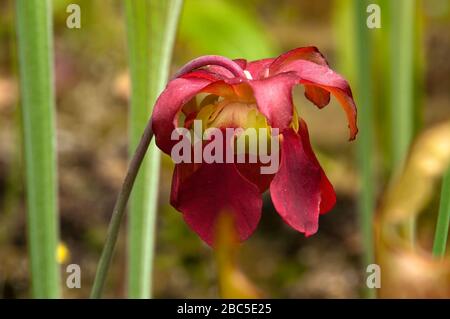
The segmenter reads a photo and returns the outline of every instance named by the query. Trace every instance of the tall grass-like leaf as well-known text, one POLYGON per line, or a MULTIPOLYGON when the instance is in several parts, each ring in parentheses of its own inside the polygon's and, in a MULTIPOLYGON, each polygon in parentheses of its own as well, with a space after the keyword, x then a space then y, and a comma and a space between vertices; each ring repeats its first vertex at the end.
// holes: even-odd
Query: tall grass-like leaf
MULTIPOLYGON (((155 101, 167 81, 175 35, 179 16, 183 0, 126 0, 125 4, 131 84, 131 102, 129 122, 130 128, 130 152, 134 151, 149 119, 155 101)), ((153 142, 139 172, 131 197, 131 201, 128 232, 129 236, 128 269, 128 293, 130 298, 151 298, 152 276, 152 267, 154 251, 155 225, 159 185, 160 154, 153 142)))
MULTIPOLYGON (((414 132, 414 123, 416 115, 415 111, 414 92, 415 85, 414 78, 415 73, 414 62, 416 25, 416 6, 417 4, 415 0, 399 0, 390 2, 391 10, 391 44, 390 48, 391 64, 391 87, 390 92, 391 96, 390 100, 391 118, 391 134, 393 162, 394 168, 401 169, 407 154, 414 132)), ((407 226, 405 224, 405 234, 410 240, 411 243, 414 247, 416 222, 413 216, 407 226)))
MULTIPOLYGON (((369 3, 368 1, 354 1, 356 38, 355 45, 355 52, 357 88, 356 97, 359 108, 358 118, 360 130, 357 144, 358 160, 361 183, 361 188, 359 198, 360 222, 363 244, 363 265, 366 266, 373 263, 374 258, 373 221, 375 190, 374 165, 373 161, 374 155, 374 127, 373 120, 374 116, 373 93, 373 75, 371 62, 372 60, 372 39, 366 21, 367 14, 365 9, 369 3)), ((367 297, 374 297, 373 290, 367 290, 367 297)))
POLYGON ((443 257, 446 251, 450 220, 450 167, 445 174, 443 178, 442 187, 441 191, 440 204, 438 216, 433 247, 433 255, 436 257, 443 257))
POLYGON ((32 281, 32 295, 37 298, 59 298, 59 270, 56 258, 56 251, 58 234, 57 203, 55 135, 54 110, 52 20, 51 0, 16 0, 16 9, 19 62, 20 73, 22 116, 25 150, 26 174, 28 239, 32 281))
POLYGON ((413 136, 414 126, 414 57, 415 10, 416 0, 398 0, 390 2, 391 10, 391 62, 391 100, 390 107, 392 114, 392 139, 393 161, 395 166, 402 166, 409 148, 413 136))

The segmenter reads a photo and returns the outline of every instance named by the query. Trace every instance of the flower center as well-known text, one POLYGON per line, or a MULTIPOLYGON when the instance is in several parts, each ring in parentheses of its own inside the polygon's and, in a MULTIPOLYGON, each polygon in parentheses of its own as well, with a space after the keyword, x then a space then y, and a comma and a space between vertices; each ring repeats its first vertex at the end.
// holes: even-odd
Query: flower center
POLYGON ((202 120, 203 128, 205 129, 213 127, 218 128, 225 128, 229 127, 246 129, 251 128, 269 128, 266 119, 258 110, 256 104, 250 104, 225 100, 222 101, 207 105, 202 108, 197 115, 197 119, 202 120))

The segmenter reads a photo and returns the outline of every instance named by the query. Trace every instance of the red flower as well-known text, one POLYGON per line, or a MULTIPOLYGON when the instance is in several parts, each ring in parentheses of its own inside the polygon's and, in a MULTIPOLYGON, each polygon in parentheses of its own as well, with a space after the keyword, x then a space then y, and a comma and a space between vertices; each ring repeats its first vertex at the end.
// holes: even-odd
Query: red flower
POLYGON ((334 190, 317 160, 310 144, 307 127, 304 121, 297 116, 292 99, 292 87, 297 84, 304 84, 306 97, 321 109, 329 103, 331 93, 335 96, 347 114, 350 131, 350 141, 357 135, 356 108, 349 85, 343 77, 331 70, 322 54, 314 47, 305 47, 292 50, 274 59, 266 59, 250 62, 241 59, 232 61, 218 56, 199 57, 180 70, 176 78, 170 81, 156 103, 152 119, 152 125, 158 147, 168 155, 177 141, 171 139, 172 131, 177 127, 190 128, 193 119, 201 119, 210 127, 224 128, 229 127, 247 127, 256 124, 279 129, 280 155, 280 165, 276 174, 262 175, 259 170, 261 163, 220 163, 176 164, 172 181, 171 204, 182 213, 187 224, 208 244, 213 244, 215 224, 219 214, 225 210, 232 212, 240 240, 245 240, 253 233, 260 219, 262 204, 261 193, 269 188, 274 206, 285 222, 298 231, 310 236, 318 230, 319 215, 327 212, 334 206, 336 199, 334 190))

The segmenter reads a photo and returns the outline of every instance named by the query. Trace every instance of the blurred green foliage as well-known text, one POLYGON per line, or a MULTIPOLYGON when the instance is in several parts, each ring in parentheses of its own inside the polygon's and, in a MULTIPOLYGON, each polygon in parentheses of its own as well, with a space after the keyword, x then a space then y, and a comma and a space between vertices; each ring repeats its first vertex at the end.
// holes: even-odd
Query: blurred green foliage
POLYGON ((190 55, 194 56, 210 54, 214 54, 226 56, 232 58, 244 57, 249 60, 260 59, 275 55, 276 49, 274 42, 268 35, 262 22, 258 20, 257 16, 246 10, 246 8, 232 1, 218 0, 213 1, 207 0, 190 0, 185 2, 180 25, 180 36, 184 41, 188 43, 191 50, 190 55))

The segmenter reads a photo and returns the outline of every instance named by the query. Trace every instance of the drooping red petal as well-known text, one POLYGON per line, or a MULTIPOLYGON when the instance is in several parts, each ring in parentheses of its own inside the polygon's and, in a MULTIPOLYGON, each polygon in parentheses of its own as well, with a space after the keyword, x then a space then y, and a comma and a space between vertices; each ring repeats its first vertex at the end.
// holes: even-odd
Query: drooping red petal
POLYGON ((334 206, 336 202, 336 194, 332 185, 321 166, 315 155, 310 142, 308 129, 305 121, 299 118, 299 133, 305 153, 309 158, 312 161, 320 168, 321 176, 320 188, 321 190, 320 214, 324 214, 331 210, 334 206))
MULTIPOLYGON (((318 229, 319 214, 330 208, 331 199, 328 179, 323 179, 324 174, 312 151, 307 134, 301 136, 292 129, 289 129, 283 132, 283 139, 281 143, 281 160, 280 167, 271 184, 270 189, 272 200, 277 211, 281 216, 285 222, 298 231, 303 232, 307 236, 314 234, 318 229)), ((302 129, 299 134, 304 133, 302 129)))
POLYGON ((212 245, 214 240, 215 225, 220 214, 224 212, 229 212, 233 214, 236 225, 237 232, 241 241, 245 240, 253 233, 256 228, 261 216, 262 200, 258 187, 251 183, 239 173, 234 164, 218 163, 208 164, 204 163, 198 169, 182 182, 178 184, 173 204, 175 208, 182 212, 186 222, 207 244, 212 245))
POLYGON ((299 82, 307 86, 311 86, 329 91, 336 97, 346 113, 350 131, 350 141, 355 138, 358 131, 356 120, 357 116, 357 111, 349 84, 343 77, 326 66, 319 65, 310 61, 302 60, 297 60, 287 64, 287 65, 280 67, 279 72, 290 72, 294 71, 299 77, 299 82))
POLYGON ((298 77, 293 73, 284 73, 259 80, 249 81, 249 84, 253 90, 253 93, 256 100, 259 111, 265 116, 272 127, 280 128, 282 130, 290 126, 292 121, 293 113, 292 88, 298 81, 298 77))
MULTIPOLYGON (((269 67, 270 71, 269 73, 272 75, 279 73, 282 68, 285 71, 290 69, 288 64, 297 60, 305 60, 310 61, 319 65, 328 66, 328 63, 325 58, 319 50, 313 46, 305 47, 294 49, 283 54, 278 57, 269 67)), ((320 108, 324 107, 329 103, 330 99, 330 93, 322 88, 308 85, 305 85, 305 96, 312 102, 320 108)))
MULTIPOLYGON (((152 116, 152 127, 156 139, 156 143, 161 150, 167 154, 170 154, 172 147, 177 141, 171 141, 171 135, 173 131, 177 126, 177 116, 184 104, 188 102, 204 88, 213 82, 214 78, 209 79, 202 77, 191 76, 178 78, 169 82, 166 88, 161 94, 156 102, 152 116)), ((200 72, 201 73, 196 73, 206 77, 206 73, 200 72)))

